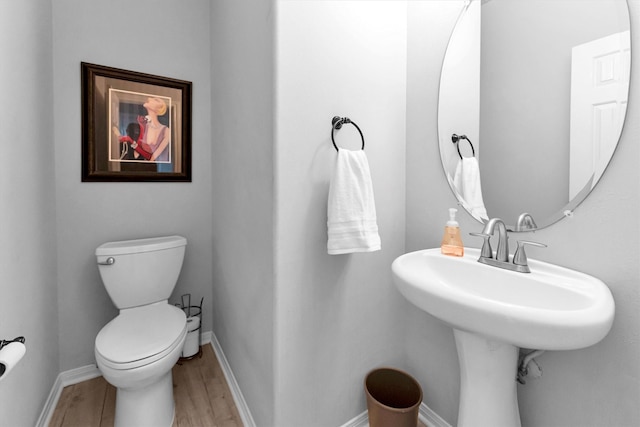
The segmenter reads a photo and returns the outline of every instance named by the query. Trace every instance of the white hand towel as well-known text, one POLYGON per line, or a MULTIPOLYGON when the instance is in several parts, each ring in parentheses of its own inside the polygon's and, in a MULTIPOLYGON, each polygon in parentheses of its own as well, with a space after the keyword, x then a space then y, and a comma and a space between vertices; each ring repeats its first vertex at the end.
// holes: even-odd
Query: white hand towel
POLYGON ((354 151, 339 149, 335 169, 330 185, 328 204, 328 240, 327 244, 328 254, 342 254, 356 252, 369 252, 381 250, 381 243, 378 231, 373 189, 368 162, 364 150, 354 151))
POLYGON ((488 219, 488 217, 483 200, 481 186, 480 173, 478 161, 475 157, 466 157, 459 160, 454 177, 454 184, 459 194, 463 198, 462 204, 473 215, 482 219, 488 219))

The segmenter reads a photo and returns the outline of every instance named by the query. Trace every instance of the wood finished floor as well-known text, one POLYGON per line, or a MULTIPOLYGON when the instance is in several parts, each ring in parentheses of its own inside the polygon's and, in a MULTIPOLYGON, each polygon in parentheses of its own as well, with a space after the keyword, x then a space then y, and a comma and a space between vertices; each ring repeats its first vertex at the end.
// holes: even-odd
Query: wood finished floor
MULTIPOLYGON (((210 345, 203 345, 202 350, 202 357, 183 362, 174 366, 172 372, 173 376, 174 396, 176 403, 176 414, 173 427, 243 427, 241 419, 219 363, 210 345)), ((64 388, 49 425, 51 427, 112 427, 114 423, 116 388, 105 381, 102 376, 94 379, 75 384, 64 388)))
MULTIPOLYGON (((202 357, 183 362, 174 366, 172 372, 173 376, 174 396, 176 403, 176 416, 172 427, 243 427, 241 419, 219 363, 211 346, 206 344, 202 348, 202 357)), ((116 389, 101 377, 65 387, 58 402, 48 427, 112 427, 114 424, 116 389)), ((420 421, 417 427, 429 427, 420 421)))

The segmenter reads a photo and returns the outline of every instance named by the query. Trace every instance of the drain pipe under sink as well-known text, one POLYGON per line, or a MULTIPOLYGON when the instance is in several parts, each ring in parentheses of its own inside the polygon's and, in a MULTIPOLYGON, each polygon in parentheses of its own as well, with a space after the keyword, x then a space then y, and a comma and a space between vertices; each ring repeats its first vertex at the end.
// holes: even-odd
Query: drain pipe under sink
POLYGON ((542 374, 542 370, 541 368, 534 359, 534 358, 539 356, 545 352, 545 350, 534 350, 522 357, 521 357, 519 365, 518 364, 517 380, 520 384, 526 384, 526 381, 524 379, 529 373, 529 366, 532 361, 537 369, 537 374, 532 374, 535 378, 539 378, 542 374))

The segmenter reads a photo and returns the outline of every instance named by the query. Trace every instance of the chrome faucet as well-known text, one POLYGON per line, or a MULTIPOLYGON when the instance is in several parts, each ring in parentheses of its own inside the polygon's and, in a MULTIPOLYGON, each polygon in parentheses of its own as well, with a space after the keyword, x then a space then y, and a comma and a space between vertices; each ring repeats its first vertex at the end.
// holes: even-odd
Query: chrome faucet
POLYGON ((493 218, 488 221, 481 233, 492 236, 496 227, 498 228, 498 240, 495 258, 497 261, 504 262, 509 262, 508 235, 506 226, 504 222, 499 218, 493 218))
POLYGON ((526 273, 530 272, 526 255, 524 249, 524 245, 528 244, 533 246, 546 247, 546 245, 540 243, 529 241, 518 241, 516 251, 513 257, 513 262, 509 261, 508 236, 508 231, 506 226, 500 218, 492 218, 486 224, 481 233, 469 233, 472 235, 484 238, 483 244, 478 262, 497 267, 519 272, 526 273), (495 258, 490 243, 490 238, 494 233, 497 226, 498 232, 498 238, 497 249, 495 253, 495 258))
POLYGON ((530 213, 522 213, 518 218, 515 229, 515 231, 529 231, 537 229, 537 225, 534 220, 530 213))

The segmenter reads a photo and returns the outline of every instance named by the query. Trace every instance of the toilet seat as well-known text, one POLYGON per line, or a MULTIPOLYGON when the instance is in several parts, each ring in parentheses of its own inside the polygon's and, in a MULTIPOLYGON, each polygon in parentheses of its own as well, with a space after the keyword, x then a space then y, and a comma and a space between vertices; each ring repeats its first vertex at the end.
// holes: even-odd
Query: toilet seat
POLYGON ((99 358, 102 365, 116 370, 134 369, 154 362, 163 358, 181 344, 186 334, 187 327, 186 316, 182 310, 163 301, 145 306, 122 310, 119 315, 102 328, 96 337, 95 346, 96 358, 99 358))

